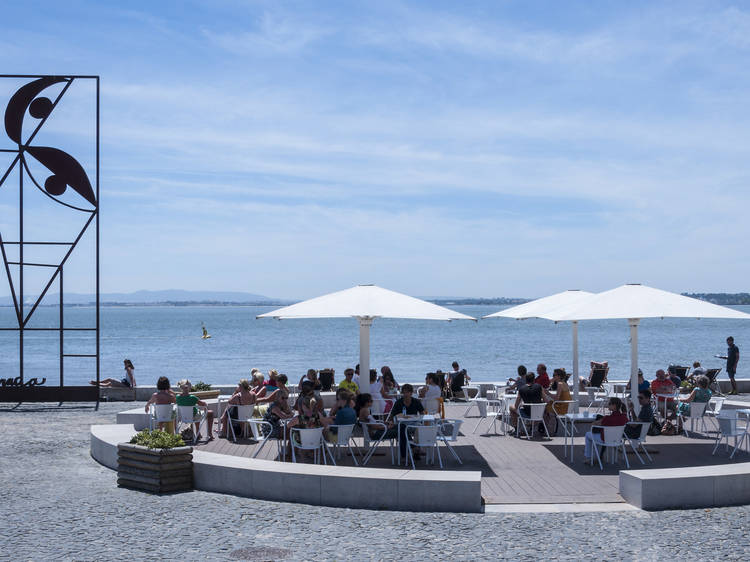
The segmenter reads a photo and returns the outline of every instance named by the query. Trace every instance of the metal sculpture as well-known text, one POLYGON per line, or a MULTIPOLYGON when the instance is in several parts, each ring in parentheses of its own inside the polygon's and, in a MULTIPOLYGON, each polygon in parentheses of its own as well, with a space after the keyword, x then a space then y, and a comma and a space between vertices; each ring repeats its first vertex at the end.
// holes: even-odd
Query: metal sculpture
POLYGON ((15 378, 0 372, 0 401, 40 401, 99 400, 98 384, 100 379, 99 225, 99 76, 50 76, 0 75, 1 79, 29 79, 28 83, 18 88, 8 101, 4 116, 5 135, 16 146, 10 149, 0 148, 1 153, 15 154, 9 167, 0 171, 0 190, 18 178, 18 230, 10 235, 0 231, 0 252, 8 280, 17 326, 0 327, 1 331, 18 331, 19 371, 15 378), (95 80, 95 165, 93 182, 82 165, 71 155, 57 147, 38 145, 35 139, 75 82, 82 80, 95 80), (66 264, 84 235, 92 227, 95 232, 95 258, 94 271, 96 290, 95 327, 66 327, 65 320, 63 275, 66 264), (40 240, 27 238, 24 229, 24 190, 36 189, 53 201, 56 209, 67 208, 81 214, 83 225, 72 240, 40 240), (43 386, 48 378, 24 380, 24 334, 36 330, 59 332, 59 383, 54 386, 43 386), (65 361, 67 357, 92 358, 98 386, 65 386, 64 381, 65 361), (31 327, 29 323, 40 304, 56 281, 59 288, 59 325, 55 327, 31 327), (65 333, 72 330, 95 332, 95 350, 91 353, 66 354, 64 346, 65 333), (46 270, 51 272, 42 291, 28 303, 24 288, 24 272, 46 270), (48 263, 25 260, 25 251, 43 246, 63 247, 62 258, 48 263), (42 169, 46 177, 42 180, 31 168, 42 169), (18 259, 8 259, 10 247, 18 259), (68 188, 78 195, 73 197, 68 188))

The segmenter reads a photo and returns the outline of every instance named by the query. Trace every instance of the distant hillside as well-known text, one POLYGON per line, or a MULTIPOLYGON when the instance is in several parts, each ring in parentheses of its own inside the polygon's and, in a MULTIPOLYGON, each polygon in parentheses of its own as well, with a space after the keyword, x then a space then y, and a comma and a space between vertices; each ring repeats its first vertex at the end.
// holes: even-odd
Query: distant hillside
POLYGON ((750 293, 683 293, 683 295, 720 305, 750 305, 750 293))
MULTIPOLYGON (((287 302, 280 299, 273 299, 262 295, 240 292, 200 291, 172 290, 165 290, 153 291, 142 290, 131 293, 102 293, 99 301, 103 304, 134 305, 139 304, 169 304, 176 305, 189 303, 197 304, 274 304, 287 302)), ((95 302, 96 298, 94 294, 65 293, 65 305, 87 305, 95 302)), ((58 293, 46 295, 45 303, 56 304, 58 297, 58 293)), ((12 306, 12 300, 10 296, 0 297, 0 306, 12 306)), ((29 297, 25 297, 25 302, 34 301, 29 297)))
POLYGON ((441 306, 456 305, 516 305, 525 303, 530 301, 532 299, 520 298, 515 298, 499 297, 493 298, 447 297, 433 297, 424 299, 441 306))

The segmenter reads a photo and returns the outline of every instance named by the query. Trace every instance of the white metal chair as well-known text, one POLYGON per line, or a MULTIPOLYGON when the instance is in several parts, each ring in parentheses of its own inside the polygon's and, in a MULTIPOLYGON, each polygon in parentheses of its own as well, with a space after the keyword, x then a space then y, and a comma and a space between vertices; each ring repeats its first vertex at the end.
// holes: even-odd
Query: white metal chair
POLYGON ((464 411, 463 417, 467 417, 472 408, 477 407, 480 417, 484 417, 486 415, 487 403, 487 398, 481 398, 478 393, 472 398, 467 398, 468 405, 465 412, 464 411))
POLYGON ((695 428, 696 422, 700 422, 702 425, 704 433, 707 433, 707 430, 704 417, 704 413, 708 403, 706 402, 696 402, 694 401, 689 403, 689 411, 687 415, 683 414, 679 414, 679 418, 682 425, 685 436, 689 436, 686 425, 686 419, 690 419, 690 431, 695 433, 695 428))
POLYGON ((629 463, 625 447, 624 433, 625 425, 621 426, 606 426, 602 427, 603 431, 601 435, 601 440, 595 439, 593 443, 593 449, 601 470, 603 469, 599 447, 603 447, 606 449, 612 449, 615 456, 614 462, 618 461, 619 451, 622 450, 623 455, 627 468, 629 468, 629 463))
POLYGON ((601 410, 607 405, 608 401, 606 393, 601 393, 601 389, 598 387, 586 387, 586 392, 588 396, 589 403, 587 407, 590 408, 595 408, 601 410))
MULTIPOLYGON (((314 451, 314 463, 318 465, 319 459, 319 451, 322 456, 323 464, 327 464, 326 459, 326 450, 330 454, 324 443, 322 427, 314 428, 291 428, 290 440, 292 451, 292 461, 296 463, 295 449, 314 451)), ((331 454, 331 460, 335 466, 335 461, 331 454)))
MULTIPOLYGON (((505 422, 505 402, 504 397, 500 399, 493 399, 487 400, 487 404, 484 410, 484 415, 481 414, 472 433, 476 433, 483 420, 488 419, 492 420, 493 431, 495 428, 499 418, 501 422, 505 422)), ((490 425, 488 422, 487 426, 488 430, 490 425)), ((480 414, 482 413, 480 408, 480 414)))
MULTIPOLYGON (((718 417, 722 409, 725 399, 724 397, 712 397, 709 401, 705 411, 705 415, 715 419, 717 417, 718 417)), ((718 422, 716 422, 717 427, 718 429, 718 422)))
MULTIPOLYGON (((556 418, 558 427, 561 425, 564 431, 564 436, 569 437, 568 432, 567 424, 564 418, 565 414, 570 413, 571 407, 577 403, 575 400, 555 400, 552 404, 552 408, 556 418), (566 412, 560 415, 554 407, 559 404, 566 404, 567 408, 566 412)), ((575 424, 571 424, 573 425, 573 431, 575 431, 575 424)))
POLYGON ((175 413, 174 404, 151 404, 149 414, 149 429, 153 431, 156 426, 157 428, 159 423, 169 423, 175 420, 175 413))
POLYGON ((377 397, 373 397, 373 403, 371 409, 371 414, 376 418, 381 419, 386 417, 386 415, 390 413, 390 410, 395 402, 395 400, 391 398, 383 398, 379 396, 377 397), (390 403, 390 409, 388 406, 390 403))
POLYGON ((206 422, 207 430, 210 432, 207 421, 207 413, 205 409, 191 406, 177 406, 177 417, 176 421, 178 432, 180 424, 185 424, 193 430, 193 444, 197 443, 200 432, 200 427, 203 422, 206 422), (193 425, 197 425, 197 430, 193 425))
MULTIPOLYGON (((271 423, 261 419, 246 419, 245 421, 250 429, 254 439, 258 442, 258 446, 252 456, 252 458, 256 458, 264 447, 267 442, 271 438, 273 431, 273 426, 271 423)), ((277 452, 280 458, 282 455, 282 451, 283 443, 281 438, 277 438, 277 452)))
POLYGON ((434 464, 434 453, 437 452, 440 468, 443 468, 442 461, 438 445, 438 435, 440 426, 435 423, 430 425, 412 425, 406 427, 407 450, 413 469, 415 469, 414 456, 412 446, 420 447, 425 449, 425 461, 434 464))
POLYGON ((439 425, 440 430, 439 432, 438 437, 446 446, 456 460, 461 464, 463 464, 457 452, 451 447, 450 443, 457 443, 460 430, 463 420, 457 419, 447 419, 439 421, 439 425))
POLYGON ((362 465, 365 466, 369 461, 376 451, 381 442, 388 438, 390 443, 391 461, 393 465, 395 463, 394 444, 398 437, 386 437, 387 431, 387 427, 384 423, 376 422, 360 422, 360 426, 362 429, 365 443, 370 442, 369 449, 365 454, 362 460, 362 465), (379 438, 373 440, 370 433, 375 430, 381 430, 381 434, 379 438))
POLYGON ((234 443, 237 439, 234 427, 233 421, 245 424, 243 427, 243 436, 248 428, 247 422, 253 418, 254 405, 230 405, 227 409, 227 423, 231 431, 234 443), (232 409, 236 407, 236 415, 232 417, 232 409))
POLYGON ((738 427, 736 413, 722 412, 716 419, 719 425, 719 434, 717 435, 716 442, 712 455, 715 454, 722 440, 726 440, 726 452, 729 448, 729 437, 734 438, 734 448, 729 458, 732 459, 737 451, 742 445, 748 434, 747 426, 742 428, 738 427))
POLYGON ((534 424, 540 421, 548 438, 550 438, 549 432, 545 422, 544 421, 544 414, 546 407, 546 403, 537 403, 523 404, 520 405, 519 414, 517 420, 516 435, 520 437, 520 427, 523 427, 525 435, 529 440, 533 435, 534 424), (528 407, 530 413, 528 417, 521 415, 524 407, 528 407), (528 433, 527 422, 531 423, 531 435, 528 433))
POLYGON ((333 448, 336 454, 336 458, 340 458, 341 453, 340 448, 347 447, 352 457, 355 466, 358 466, 355 451, 352 447, 352 443, 354 443, 353 435, 354 424, 346 425, 334 425, 328 425, 328 439, 326 439, 327 444, 333 448))
POLYGON ((644 453, 650 462, 654 461, 644 446, 648 434, 648 430, 651 424, 650 422, 628 422, 625 427, 632 426, 637 427, 639 432, 637 437, 630 437, 625 431, 624 436, 628 441, 635 455, 642 464, 646 464, 638 453, 638 448, 644 453))

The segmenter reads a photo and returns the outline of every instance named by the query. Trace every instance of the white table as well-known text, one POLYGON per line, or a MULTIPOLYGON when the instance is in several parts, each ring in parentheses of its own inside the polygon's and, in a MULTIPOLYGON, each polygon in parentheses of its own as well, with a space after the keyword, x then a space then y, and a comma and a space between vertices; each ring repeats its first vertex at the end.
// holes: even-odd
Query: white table
POLYGON ((581 412, 577 413, 567 413, 562 418, 566 424, 566 428, 564 440, 564 448, 565 456, 567 457, 568 438, 570 438, 570 463, 573 464, 574 460, 574 439, 575 431, 574 426, 576 422, 591 423, 597 420, 596 415, 589 412, 581 412), (567 428, 569 425, 569 431, 567 428))

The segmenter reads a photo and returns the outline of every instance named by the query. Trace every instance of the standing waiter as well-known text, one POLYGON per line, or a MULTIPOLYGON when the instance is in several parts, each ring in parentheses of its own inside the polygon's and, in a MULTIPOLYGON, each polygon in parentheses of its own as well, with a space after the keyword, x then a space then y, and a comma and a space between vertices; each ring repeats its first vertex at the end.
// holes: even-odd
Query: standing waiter
POLYGON ((732 336, 729 336, 726 341, 728 346, 727 355, 718 357, 727 360, 726 369, 732 388, 730 395, 738 395, 737 388, 735 379, 737 363, 738 363, 740 356, 738 347, 734 344, 734 340, 732 336))

